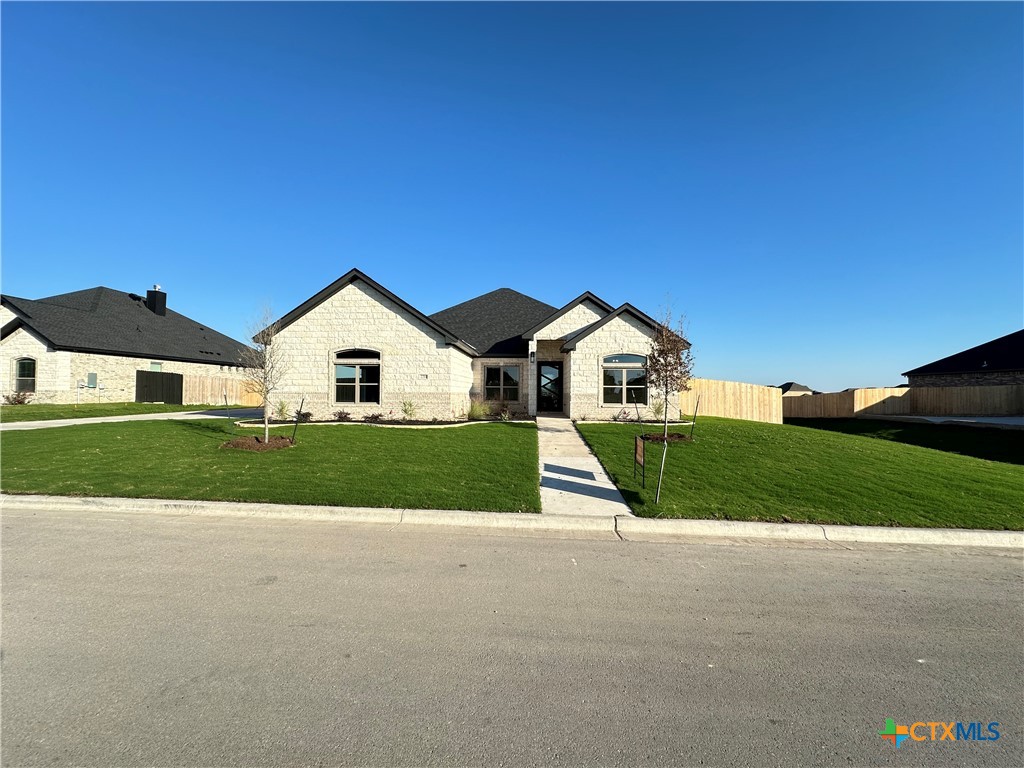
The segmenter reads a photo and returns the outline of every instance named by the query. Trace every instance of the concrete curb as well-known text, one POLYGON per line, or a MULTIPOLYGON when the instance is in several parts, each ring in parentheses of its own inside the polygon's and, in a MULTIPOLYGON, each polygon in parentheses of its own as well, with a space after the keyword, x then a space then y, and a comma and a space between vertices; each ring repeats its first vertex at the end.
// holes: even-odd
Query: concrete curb
POLYGON ((3 511, 44 507, 56 511, 150 513, 226 517, 310 520, 402 526, 441 526, 494 531, 522 531, 584 533, 629 541, 666 541, 702 538, 763 539, 786 541, 821 541, 841 545, 845 543, 878 543, 1010 548, 1024 551, 1024 532, 950 529, 931 529, 703 520, 666 520, 637 518, 630 516, 577 516, 522 513, 498 513, 460 510, 419 510, 384 508, 340 507, 227 502, 96 497, 73 497, 2 494, 0 498, 0 507, 3 511))

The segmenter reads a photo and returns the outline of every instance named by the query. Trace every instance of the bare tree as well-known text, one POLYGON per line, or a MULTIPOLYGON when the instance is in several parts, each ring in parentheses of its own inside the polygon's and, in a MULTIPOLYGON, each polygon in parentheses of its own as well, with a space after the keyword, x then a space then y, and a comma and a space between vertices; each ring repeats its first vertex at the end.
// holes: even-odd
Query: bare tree
POLYGON ((666 309, 660 319, 658 327, 652 340, 647 362, 647 374, 648 386, 660 394, 664 401, 663 450, 655 503, 659 503, 668 445, 668 428, 670 396, 689 390, 689 382, 692 376, 693 362, 690 344, 684 336, 684 319, 680 317, 673 328, 673 318, 671 309, 666 309))
POLYGON ((249 327, 249 333, 252 343, 244 348, 242 355, 245 382, 248 389, 262 398, 264 433, 264 441, 269 443, 269 425, 271 410, 271 395, 277 388, 286 371, 280 345, 274 340, 279 326, 274 320, 270 307, 266 305, 249 327))

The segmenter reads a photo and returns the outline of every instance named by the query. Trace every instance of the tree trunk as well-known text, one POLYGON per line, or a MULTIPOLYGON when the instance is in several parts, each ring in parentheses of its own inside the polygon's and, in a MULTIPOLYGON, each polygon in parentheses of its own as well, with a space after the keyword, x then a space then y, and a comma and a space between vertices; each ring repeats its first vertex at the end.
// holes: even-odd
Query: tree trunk
POLYGON ((264 442, 269 444, 269 428, 270 410, 269 401, 265 398, 264 405, 264 442))
POLYGON ((664 413, 664 425, 663 434, 664 438, 662 455, 657 489, 656 494, 655 504, 659 504, 668 445, 668 411, 669 407, 668 392, 668 387, 666 384, 664 402, 665 402, 664 413))

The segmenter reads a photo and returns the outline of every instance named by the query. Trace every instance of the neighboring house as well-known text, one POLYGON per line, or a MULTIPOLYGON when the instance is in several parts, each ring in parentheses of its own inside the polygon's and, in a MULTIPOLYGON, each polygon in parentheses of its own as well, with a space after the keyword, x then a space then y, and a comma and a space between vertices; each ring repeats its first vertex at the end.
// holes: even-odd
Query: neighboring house
POLYGON ((282 317, 273 327, 286 372, 273 398, 297 407, 302 400, 315 419, 330 418, 338 411, 348 411, 354 419, 380 412, 386 417, 401 417, 403 402, 412 401, 418 418, 452 419, 464 416, 474 396, 519 414, 561 413, 574 418, 609 419, 623 409, 650 415, 649 404, 654 393, 648 393, 644 367, 657 322, 627 303, 617 308, 586 292, 559 309, 507 288, 498 290, 427 316, 355 268, 282 317))
POLYGON ((908 378, 910 387, 937 387, 1024 384, 1024 329, 1007 335, 903 373, 908 378))
POLYGON ((157 288, 142 296, 100 287, 32 300, 5 295, 0 296, 0 393, 14 392, 32 392, 34 401, 55 403, 144 401, 181 402, 182 375, 241 379, 243 344, 167 308, 167 295, 157 288))
POLYGON ((794 382, 787 382, 777 387, 782 390, 782 397, 788 397, 801 396, 815 394, 812 390, 804 385, 794 382))

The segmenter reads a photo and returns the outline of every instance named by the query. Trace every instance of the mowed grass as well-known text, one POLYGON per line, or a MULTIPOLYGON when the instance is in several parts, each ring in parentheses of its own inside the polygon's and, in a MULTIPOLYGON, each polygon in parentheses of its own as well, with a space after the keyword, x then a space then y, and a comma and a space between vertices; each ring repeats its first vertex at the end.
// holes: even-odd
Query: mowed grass
POLYGON ((793 419, 785 422, 796 426, 833 431, 920 446, 967 456, 1024 465, 1024 430, 893 421, 870 419, 793 419))
MULTIPOLYGON (((669 446, 661 504, 654 505, 661 445, 647 444, 647 488, 643 489, 639 478, 633 479, 633 438, 639 432, 636 425, 582 423, 577 426, 637 515, 649 517, 808 522, 840 524, 1021 530, 1024 526, 1024 468, 921 447, 815 429, 704 417, 698 420, 693 444, 677 443, 669 446)), ((688 433, 689 427, 670 427, 670 431, 688 433)))
MULTIPOLYGON (((0 405, 0 422, 20 422, 127 415, 214 410, 225 410, 225 405, 174 405, 151 403, 87 403, 76 406, 72 404, 29 404, 22 405, 0 405)), ((229 407, 236 409, 244 408, 238 405, 229 407)))
MULTIPOLYGON (((476 425, 446 429, 397 429, 359 425, 299 427, 295 447, 264 453, 222 449, 220 444, 240 434, 259 434, 258 430, 237 428, 228 420, 154 421, 83 425, 3 433, 0 478, 4 493, 15 493, 264 502, 322 505, 536 512, 540 510, 537 435, 534 423, 476 425)), ((279 428, 272 433, 290 435, 292 428, 279 428)))

